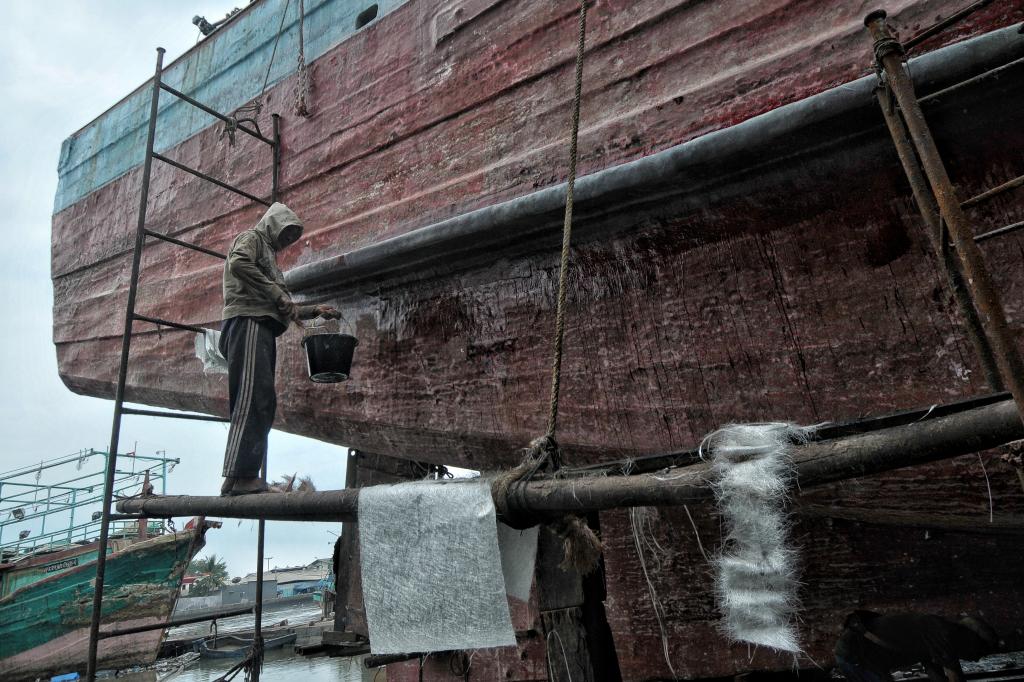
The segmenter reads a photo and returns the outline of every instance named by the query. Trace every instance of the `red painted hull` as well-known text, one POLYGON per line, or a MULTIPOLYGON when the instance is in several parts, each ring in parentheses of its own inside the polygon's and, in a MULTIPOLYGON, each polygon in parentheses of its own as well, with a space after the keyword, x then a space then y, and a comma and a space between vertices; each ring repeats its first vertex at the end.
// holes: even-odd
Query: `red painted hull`
MULTIPOLYGON (((573 258, 559 437, 571 460, 585 462, 689 447, 723 422, 775 419, 812 423, 953 400, 986 390, 877 113, 875 119, 788 159, 788 148, 760 150, 741 167, 693 169, 680 183, 694 188, 689 195, 668 193, 661 211, 643 194, 623 198, 643 204, 633 215, 610 203, 582 203, 581 234, 573 258)), ((414 0, 312 64, 315 116, 283 120, 282 199, 306 218, 307 236, 283 258, 285 270, 360 249, 467 212, 525 196, 564 180, 575 15, 573 2, 464 2, 461 15, 440 11, 438 3, 414 0)), ((378 278, 331 282, 299 292, 342 307, 360 339, 351 381, 330 387, 309 383, 295 331, 279 344, 280 429, 384 454, 485 469, 514 463, 519 448, 545 428, 557 249, 529 243, 378 278)), ((581 174, 595 173, 722 130, 867 74, 871 47, 860 22, 872 5, 781 1, 768 3, 598 2, 591 14, 581 141, 581 174)), ((977 608, 1011 631, 1021 607, 1010 543, 988 531, 984 480, 975 458, 833 487, 806 497, 798 529, 805 555, 806 651, 825 663, 844 612, 856 607, 915 608, 950 614, 977 608), (980 534, 959 527, 975 519, 980 534)), ((76 392, 109 397, 113 393, 140 173, 136 168, 53 217, 54 332, 61 377, 76 392)), ((718 633, 710 576, 694 537, 713 547, 719 523, 709 510, 659 511, 658 542, 670 552, 651 578, 665 602, 673 665, 680 677, 709 677, 760 667, 786 668, 789 660, 727 644, 718 633)), ((608 613, 624 678, 641 681, 669 675, 626 514, 602 514, 608 573, 608 613)), ((991 101, 983 118, 945 107, 929 114, 964 197, 1022 172, 1016 162, 1024 142, 1010 107, 991 101)), ((135 339, 127 396, 137 402, 225 414, 225 382, 202 374, 188 333, 146 331, 135 339)), ((262 211, 159 165, 153 176, 150 227, 221 250, 262 211)), ((220 309, 220 264, 160 243, 146 249, 139 307, 149 315, 215 326, 220 309)), ((245 139, 229 151, 212 127, 176 147, 171 156, 247 187, 264 187, 266 151, 245 139)), ((987 253, 1015 329, 1021 325, 1020 253, 1013 239, 987 253)), ((1014 471, 989 460, 997 520, 1012 522, 1024 502, 1014 471)), ((887 8, 905 35, 960 6, 961 2, 905 2, 887 8)), ((940 41, 953 42, 1022 20, 1022 9, 995 3, 940 41)), ((993 201, 980 216, 993 226, 1022 219, 1018 199, 993 201)), ((497 657, 485 664, 512 679, 538 679, 543 667, 497 657)), ((273 89, 269 102, 289 101, 290 79, 273 89)))
MULTIPOLYGON (((928 402, 977 390, 977 382, 949 387, 955 367, 933 363, 936 342, 963 366, 972 362, 949 321, 926 322, 914 299, 932 295, 917 273, 932 267, 913 233, 914 249, 880 279, 865 258, 865 240, 884 241, 905 212, 887 176, 875 185, 850 188, 879 197, 851 212, 847 197, 780 207, 777 196, 791 186, 678 215, 660 229, 628 224, 614 241, 581 246, 576 273, 581 285, 570 319, 561 440, 569 447, 627 454, 686 447, 722 421, 782 416, 809 422, 928 402), (924 376, 880 387, 874 375, 896 363, 925 368, 924 376), (816 225, 849 227, 826 248, 816 225), (848 272, 849 296, 823 294, 848 272), (936 331, 922 343, 904 333, 907 326, 936 331), (853 339, 846 327, 855 316, 867 321, 853 339), (895 289, 902 291, 907 311, 893 310, 895 289), (753 344, 744 340, 752 330, 765 330, 753 344), (839 382, 845 390, 830 394, 822 389, 839 382)), ((458 214, 550 186, 563 178, 574 16, 572 3, 496 3, 491 11, 464 12, 467 24, 439 41, 413 27, 444 21, 432 2, 409 3, 313 63, 315 116, 284 119, 283 199, 306 217, 309 234, 283 258, 285 268, 344 253, 458 214)), ((477 269, 473 283, 454 276, 403 287, 401 280, 363 288, 345 306, 361 337, 353 380, 339 387, 310 386, 297 339, 287 335, 281 346, 280 428, 378 452, 486 467, 542 430, 550 336, 552 250, 510 264, 477 269)), ((661 3, 596 6, 591 17, 581 149, 582 174, 631 160, 730 125, 866 73, 870 56, 857 5, 808 3, 661 3)), ((54 334, 61 376, 72 390, 107 397, 113 392, 132 231, 136 220, 139 168, 53 216, 54 334)), ((158 163, 152 185, 149 226, 221 250, 262 210, 158 163)), ((187 334, 148 332, 137 338, 127 394, 137 402, 225 413, 225 383, 202 374, 187 334)), ((146 250, 139 301, 147 313, 197 324, 217 325, 221 303, 219 261, 157 243, 146 250)), ((173 157, 252 189, 266 185, 266 149, 247 139, 228 149, 213 126, 173 150, 173 157)), ((909 30, 949 10, 955 3, 909 2, 893 21, 909 30)), ((972 33, 1007 24, 1021 13, 996 5, 964 28, 972 33)), ((826 177, 801 182, 833 194, 845 190, 826 177)), ((271 106, 293 85, 286 80, 270 94, 271 106)), ((985 177, 998 172, 995 162, 977 170, 985 177)))

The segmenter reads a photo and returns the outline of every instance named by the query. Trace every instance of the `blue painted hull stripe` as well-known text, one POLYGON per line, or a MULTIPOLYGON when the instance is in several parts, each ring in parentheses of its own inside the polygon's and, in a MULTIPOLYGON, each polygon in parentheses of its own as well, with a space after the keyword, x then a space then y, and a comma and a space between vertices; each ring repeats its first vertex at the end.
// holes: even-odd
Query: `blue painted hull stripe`
MULTIPOLYGON (((165 70, 163 78, 167 84, 222 112, 228 113, 257 96, 261 89, 286 0, 262 0, 165 70)), ((58 169, 59 181, 54 206, 54 214, 61 211, 95 190, 120 177, 143 161, 151 81, 147 83, 63 142, 58 169)), ((355 33, 356 17, 371 4, 379 6, 376 22, 408 0, 306 0, 305 47, 307 63, 317 59, 355 33)), ((162 93, 155 148, 165 152, 216 122, 212 117, 166 93, 162 93)), ((270 86, 295 72, 298 49, 298 1, 292 0, 269 79, 270 86)))

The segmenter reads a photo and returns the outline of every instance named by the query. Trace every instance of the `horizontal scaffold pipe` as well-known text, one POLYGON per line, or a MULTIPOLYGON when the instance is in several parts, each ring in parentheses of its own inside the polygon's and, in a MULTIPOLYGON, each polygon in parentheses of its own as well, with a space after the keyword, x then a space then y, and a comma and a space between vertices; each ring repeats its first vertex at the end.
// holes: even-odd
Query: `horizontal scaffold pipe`
MULTIPOLYGON (((816 441, 792 447, 797 490, 972 453, 1024 438, 1024 427, 1011 400, 997 403, 913 423, 835 439, 816 441)), ((522 485, 518 499, 534 514, 552 516, 638 506, 671 506, 704 501, 712 496, 709 466, 703 463, 659 473, 624 476, 603 475, 536 479, 522 485)), ((117 510, 123 513, 143 514, 157 517, 200 516, 295 521, 356 521, 358 488, 331 491, 296 493, 271 493, 234 497, 154 496, 119 500, 117 510)))

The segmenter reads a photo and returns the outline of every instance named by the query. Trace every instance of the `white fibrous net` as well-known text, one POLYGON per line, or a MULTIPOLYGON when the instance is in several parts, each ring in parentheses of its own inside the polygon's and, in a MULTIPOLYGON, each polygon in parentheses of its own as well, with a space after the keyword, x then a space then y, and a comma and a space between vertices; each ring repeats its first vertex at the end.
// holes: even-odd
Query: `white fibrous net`
POLYGON ((715 495, 724 520, 725 534, 723 545, 714 561, 719 607, 723 615, 726 633, 733 640, 795 653, 800 651, 795 622, 799 610, 797 552, 790 544, 789 522, 786 511, 789 488, 794 476, 790 453, 792 443, 807 440, 807 430, 787 422, 728 426, 708 435, 704 446, 711 454, 715 495))

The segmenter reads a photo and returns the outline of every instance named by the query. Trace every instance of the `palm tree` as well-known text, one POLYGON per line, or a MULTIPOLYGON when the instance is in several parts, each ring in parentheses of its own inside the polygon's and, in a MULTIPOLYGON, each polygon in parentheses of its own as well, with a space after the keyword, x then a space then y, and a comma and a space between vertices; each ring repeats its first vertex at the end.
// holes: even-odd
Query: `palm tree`
POLYGON ((281 492, 316 492, 316 487, 310 476, 299 476, 296 472, 291 475, 284 474, 273 484, 272 489, 281 492))
POLYGON ((228 578, 228 569, 225 561, 217 557, 216 554, 212 554, 207 557, 194 559, 189 566, 188 573, 193 575, 209 577, 218 584, 225 582, 228 578))
POLYGON ((190 591, 191 596, 205 596, 215 593, 228 580, 228 572, 226 562, 212 554, 207 557, 194 559, 189 565, 188 573, 200 577, 195 583, 190 591))

